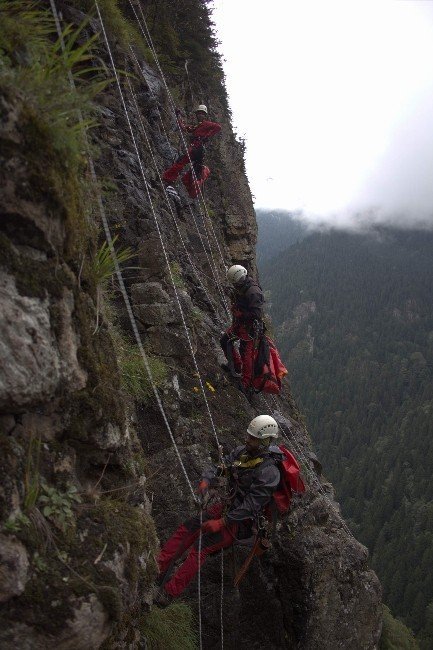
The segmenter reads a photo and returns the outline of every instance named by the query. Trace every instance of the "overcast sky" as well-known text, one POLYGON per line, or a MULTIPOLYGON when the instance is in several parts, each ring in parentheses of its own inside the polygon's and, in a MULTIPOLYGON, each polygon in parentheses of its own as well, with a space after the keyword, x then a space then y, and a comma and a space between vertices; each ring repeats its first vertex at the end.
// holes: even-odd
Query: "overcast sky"
POLYGON ((356 211, 373 208, 379 220, 395 213, 394 219, 428 220, 433 226, 433 1, 427 0, 214 0, 214 19, 221 44, 228 91, 235 129, 247 141, 247 170, 256 206, 304 211, 311 215, 330 215, 337 223, 356 211))

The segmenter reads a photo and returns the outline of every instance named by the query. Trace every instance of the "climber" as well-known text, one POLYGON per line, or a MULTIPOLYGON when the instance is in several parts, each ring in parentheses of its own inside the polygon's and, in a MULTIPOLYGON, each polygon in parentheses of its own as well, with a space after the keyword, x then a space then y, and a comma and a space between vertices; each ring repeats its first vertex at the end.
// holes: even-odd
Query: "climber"
POLYGON ((243 389, 248 389, 251 385, 253 370, 254 343, 262 337, 264 332, 263 313, 264 296, 261 288, 248 274, 246 269, 240 265, 232 265, 227 272, 227 277, 233 288, 232 303, 231 310, 233 315, 231 327, 221 336, 220 343, 229 363, 222 366, 225 370, 230 370, 241 379, 243 389), (232 344, 235 340, 240 340, 240 355, 232 344))
POLYGON ((179 596, 194 577, 207 556, 233 544, 235 540, 246 540, 258 536, 257 531, 261 529, 264 509, 269 504, 280 483, 280 474, 279 465, 284 459, 284 455, 278 446, 269 444, 278 436, 278 424, 270 415, 259 415, 252 420, 248 426, 245 444, 237 447, 229 454, 223 458, 222 463, 205 471, 196 491, 202 499, 206 497, 218 481, 218 477, 226 476, 228 480, 228 506, 218 502, 202 510, 202 526, 199 515, 183 522, 162 548, 158 557, 160 589, 155 600, 156 604, 167 605, 171 598, 179 596), (171 577, 175 562, 189 549, 186 559, 171 577), (200 527, 203 534, 201 538, 201 552, 199 557, 199 545, 200 527))
POLYGON ((220 124, 207 120, 208 110, 204 104, 200 104, 195 111, 197 125, 190 125, 185 123, 178 108, 176 111, 177 122, 181 130, 191 136, 191 143, 186 154, 180 156, 173 165, 164 172, 163 179, 166 185, 166 191, 175 198, 178 197, 177 192, 172 185, 177 179, 184 167, 191 161, 193 167, 183 176, 182 181, 186 188, 190 197, 195 198, 199 195, 200 188, 211 172, 208 167, 203 164, 205 152, 205 143, 213 136, 220 132, 221 128, 220 124))

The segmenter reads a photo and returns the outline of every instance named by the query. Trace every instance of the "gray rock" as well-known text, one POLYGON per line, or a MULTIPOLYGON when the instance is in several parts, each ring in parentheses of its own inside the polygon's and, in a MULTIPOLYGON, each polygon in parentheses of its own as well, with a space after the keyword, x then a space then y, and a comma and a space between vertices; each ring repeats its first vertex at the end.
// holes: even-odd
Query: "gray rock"
POLYGON ((12 409, 47 399, 53 396, 60 379, 60 361, 50 326, 49 306, 48 299, 43 300, 33 297, 20 296, 16 288, 14 277, 2 273, 0 277, 0 330, 2 334, 0 342, 0 407, 12 409))
POLYGON ((24 591, 28 576, 28 569, 29 565, 27 553, 23 544, 13 536, 9 536, 0 534, 0 603, 4 603, 14 596, 18 596, 24 591))
POLYGON ((57 302, 59 337, 57 342, 51 330, 49 297, 42 300, 36 297, 21 296, 18 292, 13 277, 3 273, 0 277, 0 329, 2 336, 0 343, 0 407, 12 409, 39 402, 53 397, 59 385, 70 390, 78 390, 86 386, 87 376, 78 363, 77 354, 79 339, 73 327, 72 318, 74 303, 72 292, 65 288, 63 299, 57 302))
POLYGON ((168 303, 170 299, 169 296, 160 283, 156 282, 148 282, 146 283, 141 283, 132 285, 131 290, 131 295, 134 305, 154 303, 168 303))
POLYGON ((118 426, 108 423, 108 425, 102 429, 98 430, 93 430, 91 437, 93 442, 99 449, 108 450, 116 450, 124 443, 122 432, 118 426))
POLYGON ((146 235, 146 240, 141 243, 137 252, 137 258, 138 266, 142 266, 159 272, 166 267, 165 259, 161 249, 161 245, 160 240, 157 234, 153 233, 146 235))
POLYGON ((16 423, 13 415, 5 415, 0 417, 0 434, 8 435, 13 429, 14 428, 16 423))
POLYGON ((91 650, 99 648, 108 635, 110 630, 108 614, 94 593, 89 595, 90 596, 77 599, 74 609, 74 618, 67 622, 66 628, 60 637, 57 644, 53 644, 52 648, 57 648, 60 650, 91 650))
POLYGON ((99 648, 110 632, 110 627, 107 613, 94 593, 88 596, 77 599, 72 603, 73 609, 73 618, 66 621, 63 631, 58 635, 50 635, 25 623, 17 622, 0 631, 0 647, 4 650, 53 650, 95 650, 99 648))
POLYGON ((150 327, 147 331, 148 341, 149 347, 152 353, 161 356, 184 357, 191 354, 186 337, 184 333, 180 333, 179 331, 161 327, 150 327))
MULTIPOLYGON (((32 436, 40 439, 44 441, 51 441, 55 439, 56 434, 62 431, 64 427, 64 420, 58 412, 50 413, 26 412, 21 417, 22 429, 26 436, 32 436)), ((13 431, 14 436, 20 432, 17 426, 13 431)))
POLYGON ((63 295, 63 299, 57 303, 60 322, 60 333, 57 341, 60 357, 60 367, 61 379, 67 389, 71 391, 79 390, 85 386, 87 381, 87 373, 80 366, 78 362, 77 355, 80 340, 73 326, 72 317, 74 309, 74 300, 72 292, 64 287, 63 295))
POLYGON ((134 314, 141 323, 147 325, 160 325, 177 322, 178 318, 171 304, 157 304, 142 304, 134 306, 134 314))

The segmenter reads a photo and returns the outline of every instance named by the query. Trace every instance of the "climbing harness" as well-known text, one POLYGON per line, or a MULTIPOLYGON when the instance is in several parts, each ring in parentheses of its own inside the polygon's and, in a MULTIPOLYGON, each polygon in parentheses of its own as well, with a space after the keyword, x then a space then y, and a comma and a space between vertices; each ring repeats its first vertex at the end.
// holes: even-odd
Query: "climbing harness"
MULTIPOLYGON (((127 294, 122 275, 114 248, 112 239, 100 193, 97 191, 97 198, 101 219, 103 223, 105 233, 110 250, 115 266, 116 273, 129 317, 135 338, 145 366, 148 373, 150 382, 162 416, 168 431, 188 485, 195 500, 195 495, 177 446, 166 415, 153 378, 148 360, 144 350, 130 302, 127 294)), ((111 51, 97 0, 95 0, 95 4, 103 32, 113 69, 120 93, 121 100, 124 108, 134 145, 136 147, 135 140, 125 102, 122 94, 116 69, 113 60, 111 51)), ((62 46, 64 49, 64 43, 57 11, 54 0, 51 0, 51 6, 62 46)), ((92 180, 97 186, 97 180, 92 157, 89 154, 89 164, 92 180)), ((199 624, 200 648, 202 644, 201 615, 201 608, 199 604, 199 624)), ((148 192, 148 185, 143 172, 140 158, 137 151, 140 166, 145 184, 146 189, 148 192)), ((71 88, 75 89, 75 85, 72 77, 70 77, 71 88)), ((182 311, 181 313, 186 332, 187 330, 182 311)), ((213 424, 215 436, 218 444, 219 444, 215 429, 213 424)), ((211 421, 213 423, 212 417, 209 410, 211 421)), ((203 392, 206 402, 206 398, 203 388, 203 392)), ((161 243, 164 249, 163 243, 161 238, 161 243)), ((196 364, 194 354, 193 356, 194 361, 196 364)), ((82 117, 80 114, 80 119, 82 122, 82 117)), ((200 592, 199 594, 199 602, 200 604, 200 592)), ((199 380, 201 384, 201 378, 199 380)))
MULTIPOLYGON (((107 35, 100 11, 98 0, 94 0, 97 12, 101 25, 103 34, 120 97, 139 164, 141 173, 145 186, 161 245, 178 305, 186 336, 198 377, 199 382, 219 451, 220 447, 218 436, 206 396, 191 341, 190 335, 187 326, 169 262, 160 227, 149 191, 149 186, 145 176, 143 166, 129 116, 128 110, 125 101, 107 35)), ((201 574, 200 563, 202 536, 200 527, 199 544, 198 565, 198 609, 199 629, 200 649, 202 646, 202 629, 201 606, 201 574)), ((202 517, 202 511, 200 511, 200 517, 202 517)))
POLYGON ((125 100, 109 42, 105 29, 99 7, 98 0, 95 0, 95 4, 102 29, 103 34, 110 60, 111 65, 118 89, 120 99, 124 110, 136 155, 138 160, 141 174, 145 187, 152 214, 160 241, 168 272, 171 282, 188 343, 199 383, 206 407, 213 432, 218 448, 220 447, 220 443, 207 398, 195 355, 189 331, 186 322, 177 287, 175 282, 166 247, 163 240, 161 228, 153 203, 148 184, 144 171, 143 163, 141 158, 131 122, 128 109, 125 100))
POLYGON ((260 530, 257 532, 254 544, 249 554, 244 563, 240 569, 236 574, 234 581, 234 587, 238 587, 241 581, 244 577, 247 572, 252 561, 254 557, 258 557, 264 554, 270 548, 271 544, 270 540, 266 536, 264 532, 260 530))

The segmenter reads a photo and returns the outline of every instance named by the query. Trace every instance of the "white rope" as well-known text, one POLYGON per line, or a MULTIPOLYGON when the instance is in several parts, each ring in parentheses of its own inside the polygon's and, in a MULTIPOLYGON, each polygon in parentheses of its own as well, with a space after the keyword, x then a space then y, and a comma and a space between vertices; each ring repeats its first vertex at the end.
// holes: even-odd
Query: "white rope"
POLYGON ((116 67, 115 66, 113 56, 100 11, 98 0, 95 0, 95 4, 102 29, 103 34, 119 93, 122 105, 125 113, 133 144, 139 164, 147 195, 160 241, 176 300, 188 343, 199 383, 213 432, 217 444, 219 456, 221 456, 221 447, 216 429, 198 366, 189 332, 182 307, 170 264, 166 248, 164 243, 160 226, 154 207, 143 165, 129 115, 116 67))
MULTIPOLYGON (((199 284, 205 294, 212 309, 216 317, 220 320, 220 317, 214 304, 213 300, 208 293, 206 288, 200 278, 198 270, 191 258, 186 244, 184 240, 179 226, 172 207, 170 199, 167 192, 149 139, 146 131, 138 105, 137 98, 132 87, 129 77, 128 76, 127 82, 141 127, 142 132, 144 136, 155 168, 162 188, 167 205, 175 225, 178 234, 190 264, 193 270, 199 284)), ((217 283, 217 288, 220 288, 217 283)))
MULTIPOLYGON (((128 83, 129 87, 146 141, 150 152, 171 213, 181 240, 194 271, 195 269, 184 242, 172 209, 171 203, 167 195, 166 189, 161 176, 145 129, 142 120, 140 112, 138 108, 136 97, 128 78, 128 83)), ((200 511, 199 561, 198 576, 198 592, 199 628, 200 650, 202 646, 201 594, 201 565, 200 561, 202 541, 202 534, 201 530, 202 518, 202 511, 200 511)), ((223 650, 224 646, 223 610, 224 598, 224 549, 221 549, 221 583, 220 606, 221 649, 223 650)), ((201 242, 210 266, 218 291, 222 294, 223 302, 227 314, 229 314, 228 306, 222 289, 210 263, 208 255, 193 210, 189 204, 190 212, 193 218, 201 242)), ((156 53, 151 42, 151 47, 167 91, 171 99, 171 94, 165 81, 165 79, 157 59, 156 53)), ((157 106, 157 111, 168 145, 170 143, 161 114, 157 106)), ((192 172, 195 177, 195 173, 192 163, 182 132, 181 133, 183 143, 191 166, 192 172)), ((138 68, 144 77, 141 67, 131 46, 129 47, 138 68)), ((216 270, 216 265, 212 254, 212 250, 208 234, 206 230, 206 234, 213 263, 216 270)), ((134 8, 130 2, 138 23, 139 21, 134 8)), ((215 315, 219 318, 215 308, 214 310, 215 315)), ((206 229, 206 224, 203 218, 203 222, 206 229)), ((197 280, 201 281, 196 273, 197 280)), ((222 258, 221 250, 219 249, 220 254, 222 258)))
MULTIPOLYGON (((164 422, 183 472, 186 482, 191 492, 193 498, 197 503, 197 497, 190 481, 169 423, 153 378, 148 359, 142 344, 141 339, 135 319, 126 290, 114 246, 100 192, 99 193, 97 178, 93 160, 90 155, 90 149, 88 143, 86 131, 84 132, 90 172, 92 181, 96 190, 97 203, 106 238, 115 267, 119 284, 128 314, 133 332, 149 378, 149 380, 164 422)), ((50 0, 51 7, 55 21, 56 27, 63 51, 65 50, 65 46, 56 5, 54 0, 50 0)), ((75 85, 73 77, 69 70, 68 78, 71 88, 75 91, 75 85)), ((80 111, 79 118, 81 123, 84 122, 80 111)))
MULTIPOLYGON (((227 304, 223 288, 221 283, 218 278, 218 269, 212 254, 212 249, 206 229, 205 234, 208 242, 209 252, 208 251, 203 240, 203 237, 194 212, 190 204, 187 204, 192 217, 202 246, 212 273, 214 281, 222 299, 223 304, 227 314, 229 314, 229 310, 227 304), (209 256, 210 253, 211 259, 209 256)), ((170 142, 159 107, 156 105, 158 115, 168 145, 171 146, 170 142)), ((129 48, 137 66, 145 82, 147 83, 143 72, 141 66, 133 49, 130 44, 129 48)), ((169 200, 168 199, 165 185, 158 171, 158 175, 168 202, 173 219, 175 220, 174 214, 169 200)), ((156 98, 150 86, 149 89, 156 101, 156 98)), ((185 250, 187 250, 182 240, 185 250)))
MULTIPOLYGON (((220 284, 218 278, 215 274, 218 270, 214 262, 212 267, 212 263, 209 258, 209 254, 204 243, 202 234, 199 227, 193 211, 192 210, 190 205, 188 205, 199 237, 215 282, 217 285, 219 290, 221 291, 220 284)), ((162 126, 167 143, 171 148, 170 140, 167 133, 161 113, 159 109, 158 105, 156 105, 156 109, 162 126)), ((131 53, 144 81, 147 83, 142 69, 136 55, 130 44, 129 48, 131 51, 131 53)), ((153 96, 156 101, 156 98, 150 86, 149 89, 153 96)), ((162 184, 165 192, 165 186, 161 178, 162 184)), ((208 241, 209 246, 209 250, 211 249, 210 242, 208 241)))
POLYGON ((224 638, 223 615, 224 593, 224 547, 221 550, 221 581, 220 604, 220 624, 221 646, 222 650, 223 650, 224 646, 224 638))
MULTIPOLYGON (((140 3, 138 4, 140 13, 146 30, 143 29, 143 26, 137 14, 134 6, 132 0, 128 0, 142 32, 152 52, 155 62, 160 73, 171 104, 174 112, 176 107, 172 96, 161 67, 159 61, 147 23, 140 3)), ((220 256, 225 268, 225 261, 220 246, 213 227, 211 219, 208 213, 206 204, 200 186, 199 189, 199 195, 203 204, 204 210, 208 219, 220 256)), ((184 135, 180 127, 179 130, 183 144, 191 166, 193 177, 197 183, 197 179, 188 150, 188 146, 185 140, 184 135)), ((205 219, 202 219, 206 229, 207 229, 205 219)))

